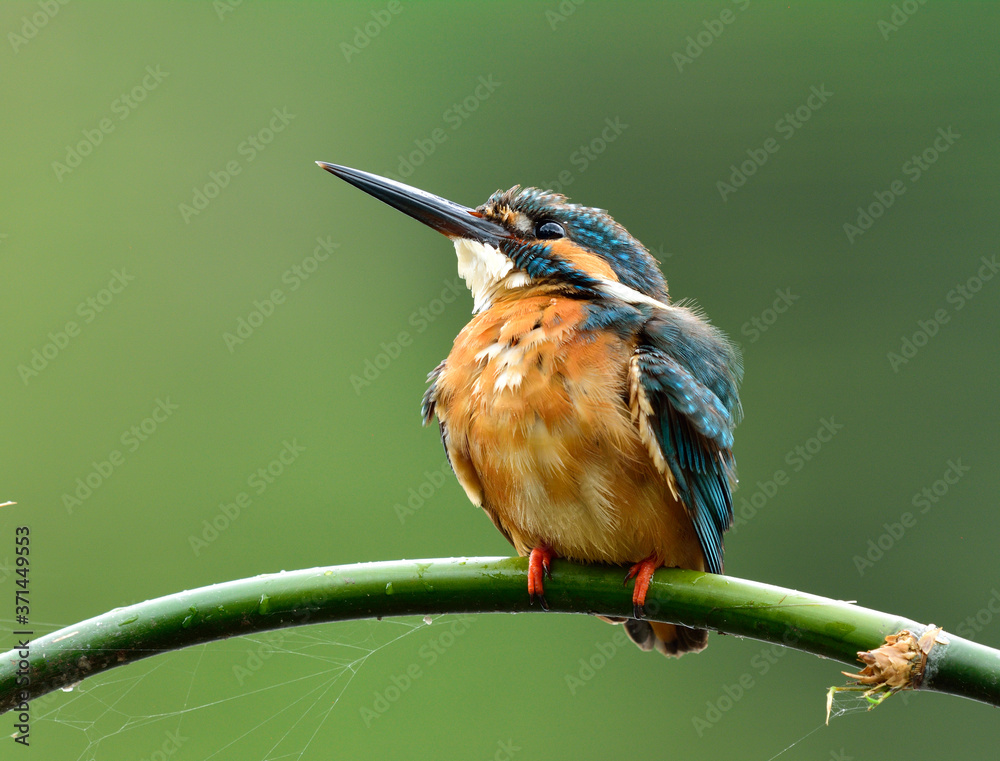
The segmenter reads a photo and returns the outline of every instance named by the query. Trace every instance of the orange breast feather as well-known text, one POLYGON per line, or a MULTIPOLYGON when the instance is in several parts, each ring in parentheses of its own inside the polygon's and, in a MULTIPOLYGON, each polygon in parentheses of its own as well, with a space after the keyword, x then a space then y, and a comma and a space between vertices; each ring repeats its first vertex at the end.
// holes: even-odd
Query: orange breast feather
POLYGON ((543 543, 560 556, 586 561, 633 563, 655 554, 667 565, 703 569, 704 559, 690 519, 671 493, 663 474, 655 468, 629 409, 628 365, 634 346, 611 331, 594 332, 581 328, 587 317, 587 303, 540 292, 502 300, 475 317, 459 335, 437 381, 434 408, 444 430, 446 446, 457 475, 471 500, 483 508, 523 556, 543 543))

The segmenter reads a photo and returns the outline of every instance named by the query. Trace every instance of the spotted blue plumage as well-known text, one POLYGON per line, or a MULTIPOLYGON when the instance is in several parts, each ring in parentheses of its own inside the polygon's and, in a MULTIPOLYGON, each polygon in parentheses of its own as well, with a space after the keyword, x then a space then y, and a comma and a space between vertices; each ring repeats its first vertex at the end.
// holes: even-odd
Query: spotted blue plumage
POLYGON ((570 263, 551 254, 545 242, 503 241, 501 247, 504 253, 514 264, 517 268, 526 272, 536 281, 547 280, 559 282, 563 286, 574 288, 581 295, 597 295, 599 284, 597 280, 573 267, 570 263))
MULTIPOLYGON (((479 207, 480 211, 492 208, 504 207, 519 211, 536 221, 549 220, 558 222, 566 231, 567 237, 583 248, 600 256, 611 266, 620 282, 644 294, 661 301, 667 299, 667 286, 656 262, 644 246, 602 209, 568 203, 564 195, 531 187, 514 186, 508 190, 495 192, 486 203, 479 207)), ((536 259, 548 259, 550 268, 554 259, 546 252, 543 241, 534 252, 529 246, 523 247, 512 246, 504 251, 517 265, 530 273, 533 266, 547 272, 545 263, 535 264, 536 259), (518 261, 519 254, 527 260, 525 265, 518 261)), ((564 273, 560 267, 559 276, 575 283, 580 273, 570 268, 564 273)), ((580 281, 579 286, 586 290, 588 283, 580 281)))
POLYGON ((723 335, 706 323, 685 319, 687 313, 679 310, 675 313, 660 312, 644 324, 635 356, 641 385, 652 407, 653 429, 681 500, 690 514, 706 560, 706 570, 713 573, 723 573, 723 535, 733 522, 731 484, 735 479, 735 462, 732 454, 733 430, 740 416, 738 394, 741 366, 735 351, 723 335))

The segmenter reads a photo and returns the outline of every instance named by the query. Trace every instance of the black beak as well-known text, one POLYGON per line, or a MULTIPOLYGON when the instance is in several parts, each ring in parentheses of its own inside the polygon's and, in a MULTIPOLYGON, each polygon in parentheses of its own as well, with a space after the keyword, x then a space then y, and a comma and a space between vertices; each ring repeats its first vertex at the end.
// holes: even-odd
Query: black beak
POLYGON ((511 237, 510 233, 503 227, 482 217, 475 210, 399 182, 362 171, 342 166, 316 161, 319 166, 367 193, 451 238, 471 239, 497 247, 502 239, 511 237))

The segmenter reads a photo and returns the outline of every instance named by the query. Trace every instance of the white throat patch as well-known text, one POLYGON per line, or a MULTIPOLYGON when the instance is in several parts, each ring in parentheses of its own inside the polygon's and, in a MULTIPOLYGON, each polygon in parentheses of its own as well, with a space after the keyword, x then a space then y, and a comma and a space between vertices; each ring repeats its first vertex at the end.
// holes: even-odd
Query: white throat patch
POLYGON ((513 262, 497 248, 471 239, 457 238, 454 241, 458 262, 458 273, 465 281, 472 294, 474 301, 474 314, 490 307, 496 292, 501 289, 511 289, 530 284, 530 278, 527 273, 515 269, 513 262))

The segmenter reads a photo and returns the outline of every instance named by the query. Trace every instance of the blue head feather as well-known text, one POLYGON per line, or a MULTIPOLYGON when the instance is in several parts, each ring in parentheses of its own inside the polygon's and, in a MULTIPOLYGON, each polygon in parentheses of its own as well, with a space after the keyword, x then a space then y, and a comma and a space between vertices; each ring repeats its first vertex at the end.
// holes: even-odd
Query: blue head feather
POLYGON ((593 278, 574 276, 568 263, 551 261, 556 258, 548 253, 547 240, 533 240, 532 233, 536 225, 552 220, 563 227, 567 238, 580 247, 599 257, 608 264, 622 283, 652 298, 666 302, 668 298, 666 283, 655 259, 640 241, 633 237, 604 210, 570 203, 564 195, 531 187, 515 186, 509 190, 496 192, 478 210, 483 215, 508 227, 520 235, 524 242, 504 252, 533 276, 532 268, 539 273, 574 281, 585 287, 588 280, 592 284, 593 278), (540 259, 549 259, 549 264, 540 263, 540 259))

